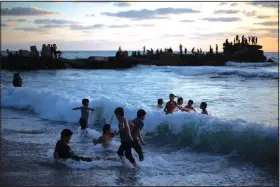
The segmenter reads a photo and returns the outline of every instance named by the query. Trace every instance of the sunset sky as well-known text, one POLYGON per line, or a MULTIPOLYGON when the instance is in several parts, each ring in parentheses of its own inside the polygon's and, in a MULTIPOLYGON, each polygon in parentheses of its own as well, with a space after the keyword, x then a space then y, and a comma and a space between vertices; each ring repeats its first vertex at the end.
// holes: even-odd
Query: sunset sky
POLYGON ((223 2, 135 2, 131 3, 125 2, 87 2, 89 3, 70 2, 1 2, 1 46, 2 50, 11 49, 9 50, 28 49, 32 45, 36 45, 40 52, 43 43, 48 44, 57 44, 59 50, 117 50, 120 45, 125 50, 142 50, 144 45, 148 48, 157 48, 172 47, 175 51, 179 50, 180 43, 190 51, 192 47, 201 48, 205 51, 209 50, 209 45, 219 45, 219 50, 222 50, 222 44, 227 37, 231 42, 236 34, 248 36, 257 36, 259 44, 263 45, 264 52, 273 52, 278 51, 278 2, 231 2, 227 3, 223 2))

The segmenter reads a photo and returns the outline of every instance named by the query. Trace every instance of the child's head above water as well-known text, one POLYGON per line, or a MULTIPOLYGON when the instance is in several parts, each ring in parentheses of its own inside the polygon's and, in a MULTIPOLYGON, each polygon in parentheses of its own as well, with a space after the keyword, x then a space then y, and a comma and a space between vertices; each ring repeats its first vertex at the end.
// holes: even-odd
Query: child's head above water
POLYGON ((158 105, 163 105, 163 99, 161 98, 159 99, 158 99, 157 103, 158 101, 158 105))
POLYGON ((103 135, 111 132, 111 125, 109 124, 105 124, 103 127, 103 135))
POLYGON ((83 106, 88 106, 89 104, 89 99, 84 98, 82 101, 83 106))
POLYGON ((64 129, 63 131, 62 129, 61 136, 61 140, 63 140, 67 142, 68 143, 69 143, 73 134, 73 132, 72 131, 68 129, 64 129))
POLYGON ((142 109, 141 109, 137 111, 137 117, 141 119, 142 120, 144 120, 146 115, 146 111, 142 109))
POLYGON ((174 101, 175 95, 173 94, 169 94, 169 97, 170 101, 174 101))
POLYGON ((206 109, 207 107, 207 103, 205 102, 201 102, 200 107, 200 109, 206 109))
POLYGON ((193 100, 189 100, 188 103, 189 106, 192 106, 193 104, 193 100))
POLYGON ((116 108, 114 112, 117 118, 118 117, 123 117, 124 115, 124 109, 121 107, 117 107, 119 108, 116 108))
POLYGON ((183 97, 182 99, 181 97, 177 99, 177 103, 180 105, 184 104, 183 103, 183 97))

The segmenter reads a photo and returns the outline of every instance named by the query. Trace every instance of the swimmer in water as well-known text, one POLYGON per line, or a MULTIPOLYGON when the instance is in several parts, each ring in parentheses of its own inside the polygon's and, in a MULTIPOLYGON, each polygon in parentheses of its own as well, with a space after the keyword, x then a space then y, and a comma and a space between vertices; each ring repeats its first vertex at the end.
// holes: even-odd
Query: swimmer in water
POLYGON ((164 105, 163 99, 159 98, 161 99, 158 99, 157 103, 158 102, 157 108, 158 106, 158 109, 163 109, 163 103, 164 105))
POLYGON ((201 102, 200 107, 201 110, 202 108, 201 114, 209 115, 208 114, 208 113, 206 109, 207 107, 207 103, 205 102, 201 102))
POLYGON ((196 112, 196 111, 192 105, 193 105, 193 100, 189 100, 187 105, 183 108, 183 110, 188 112, 192 111, 196 112))
POLYGON ((113 132, 110 124, 107 124, 103 126, 103 135, 101 136, 97 139, 93 139, 93 143, 94 145, 101 144, 102 144, 104 148, 107 148, 110 144, 111 140, 112 142, 113 137, 114 137, 119 134, 117 131, 113 132))
POLYGON ((165 108, 164 107, 164 111, 166 114, 170 114, 174 112, 177 106, 177 104, 174 100, 175 97, 174 94, 170 94, 169 97, 170 101, 167 102, 165 108))

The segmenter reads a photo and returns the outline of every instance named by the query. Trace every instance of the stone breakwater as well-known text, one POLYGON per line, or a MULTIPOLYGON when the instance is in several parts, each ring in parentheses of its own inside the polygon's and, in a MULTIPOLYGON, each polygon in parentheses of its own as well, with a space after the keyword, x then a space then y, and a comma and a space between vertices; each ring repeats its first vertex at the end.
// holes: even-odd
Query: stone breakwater
POLYGON ((26 70, 49 69, 65 69, 69 68, 80 69, 119 69, 130 68, 136 65, 146 65, 169 66, 224 66, 227 61, 248 62, 265 62, 266 60, 265 56, 261 55, 257 57, 253 55, 240 54, 243 56, 239 58, 234 57, 236 56, 226 55, 224 53, 214 54, 189 54, 185 55, 170 53, 160 53, 162 54, 146 55, 138 56, 130 57, 132 56, 122 57, 90 57, 87 59, 70 59, 60 58, 42 57, 38 57, 6 56, 1 56, 1 68, 11 70, 26 70))

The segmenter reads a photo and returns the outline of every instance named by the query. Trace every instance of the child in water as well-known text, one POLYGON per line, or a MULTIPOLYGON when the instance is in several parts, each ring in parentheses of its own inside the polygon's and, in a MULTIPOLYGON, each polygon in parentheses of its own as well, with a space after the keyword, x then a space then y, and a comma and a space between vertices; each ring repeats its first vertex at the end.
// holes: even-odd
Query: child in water
POLYGON ((208 113, 206 109, 207 107, 207 103, 205 102, 201 102, 200 107, 201 110, 202 108, 201 114, 205 114, 208 115, 208 113))
POLYGON ((107 124, 103 126, 103 135, 98 138, 99 139, 93 139, 93 141, 94 145, 98 144, 102 144, 104 148, 107 148, 110 144, 111 140, 112 142, 113 137, 119 134, 117 131, 113 132, 110 124, 107 124))
POLYGON ((144 156, 141 145, 139 143, 137 138, 139 138, 140 141, 142 145, 145 145, 145 143, 143 139, 142 134, 141 132, 144 126, 143 120, 144 120, 146 115, 146 111, 142 109, 141 109, 137 111, 137 118, 135 118, 132 122, 134 126, 133 125, 133 129, 131 133, 131 134, 133 138, 133 147, 134 149, 137 153, 139 157, 139 160, 142 161, 144 160, 144 156))
POLYGON ((124 154, 125 156, 134 166, 135 167, 137 167, 136 162, 132 155, 131 150, 133 142, 133 139, 131 133, 131 128, 133 125, 124 118, 124 109, 121 107, 119 107, 115 109, 114 113, 119 122, 119 131, 121 142, 121 144, 117 152, 118 155, 121 159, 123 161, 124 154))
MULTIPOLYGON (((65 160, 68 159, 72 159, 78 161, 85 161, 90 162, 94 160, 100 160, 103 158, 97 157, 92 158, 88 157, 83 157, 75 155, 68 144, 69 144, 72 137, 73 133, 72 131, 68 129, 64 129, 61 133, 61 139, 57 141, 54 153, 53 155, 55 160, 56 165, 58 165, 60 160, 61 159, 65 160)), ((102 160, 107 160, 116 161, 115 159, 111 158, 105 158, 102 160)))
POLYGON ((193 110, 195 112, 197 111, 193 108, 195 107, 192 107, 193 103, 193 100, 189 100, 187 105, 184 107, 184 111, 185 111, 189 112, 193 110))
POLYGON ((177 100, 177 108, 182 111, 183 109, 182 108, 183 102, 183 98, 181 97, 180 96, 177 100))
POLYGON ((170 114, 174 112, 177 106, 177 104, 174 100, 175 97, 174 94, 170 94, 169 97, 170 101, 167 102, 165 108, 164 107, 164 111, 166 114, 170 114))
POLYGON ((85 130, 88 126, 87 126, 88 124, 89 110, 94 111, 94 109, 89 107, 88 108, 89 102, 89 100, 85 98, 85 99, 82 100, 82 105, 84 106, 74 108, 71 110, 81 110, 81 117, 79 122, 80 124, 81 130, 85 130))
POLYGON ((160 109, 164 108, 163 107, 163 102, 164 104, 163 99, 159 98, 161 99, 158 99, 157 103, 158 102, 157 108, 158 107, 160 109))

